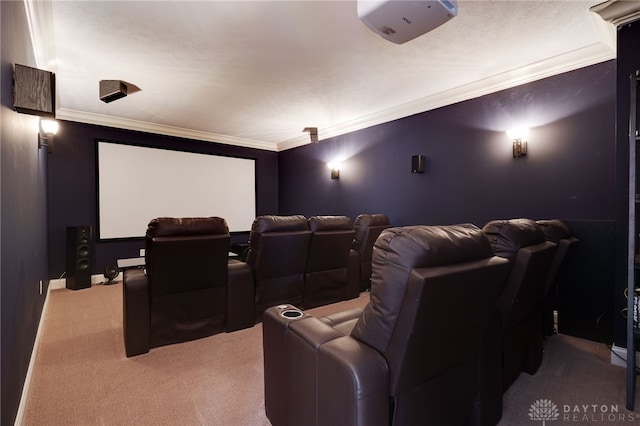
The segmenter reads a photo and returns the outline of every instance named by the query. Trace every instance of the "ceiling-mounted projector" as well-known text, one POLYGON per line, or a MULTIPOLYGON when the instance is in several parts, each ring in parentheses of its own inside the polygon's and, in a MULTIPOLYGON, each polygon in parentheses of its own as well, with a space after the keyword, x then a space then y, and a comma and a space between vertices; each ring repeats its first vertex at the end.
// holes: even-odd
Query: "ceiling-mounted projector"
POLYGON ((358 0, 357 4, 358 16, 369 28, 384 38, 399 45, 424 34, 445 23, 457 15, 457 0, 433 0, 413 1, 391 0, 358 0))

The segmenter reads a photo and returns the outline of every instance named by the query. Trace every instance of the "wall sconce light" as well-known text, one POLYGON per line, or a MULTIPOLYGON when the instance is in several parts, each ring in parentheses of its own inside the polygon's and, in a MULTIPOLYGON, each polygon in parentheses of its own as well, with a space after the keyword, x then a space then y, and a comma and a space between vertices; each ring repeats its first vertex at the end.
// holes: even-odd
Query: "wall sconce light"
POLYGON ((57 121, 53 120, 41 119, 39 124, 40 128, 38 135, 38 148, 47 147, 48 153, 53 153, 53 136, 58 130, 59 125, 57 121))
POLYGON ((513 141, 513 158, 517 158, 522 157, 527 155, 527 142, 526 137, 528 136, 529 128, 519 128, 517 129, 507 130, 507 134, 509 138, 513 141))
POLYGON ((327 165, 331 172, 331 179, 339 179, 341 163, 336 162, 332 162, 327 164, 327 165))

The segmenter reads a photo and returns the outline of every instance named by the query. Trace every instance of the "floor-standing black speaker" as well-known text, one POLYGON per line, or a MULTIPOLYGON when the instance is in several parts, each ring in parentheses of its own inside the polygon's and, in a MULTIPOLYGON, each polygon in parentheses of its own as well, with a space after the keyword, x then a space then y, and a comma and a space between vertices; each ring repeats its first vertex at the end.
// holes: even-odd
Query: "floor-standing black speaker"
POLYGON ((75 226, 71 227, 67 227, 66 248, 66 288, 75 290, 87 288, 91 287, 91 268, 93 252, 92 235, 92 230, 90 226, 75 226))

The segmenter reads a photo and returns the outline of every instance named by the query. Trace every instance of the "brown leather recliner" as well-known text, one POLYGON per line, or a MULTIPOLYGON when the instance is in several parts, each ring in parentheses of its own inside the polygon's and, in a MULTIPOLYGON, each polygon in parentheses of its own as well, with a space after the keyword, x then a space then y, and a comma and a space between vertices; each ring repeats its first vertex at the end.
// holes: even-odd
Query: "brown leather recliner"
POLYGON ((356 232, 352 248, 359 254, 360 272, 359 270, 360 292, 365 291, 371 287, 372 257, 373 247, 376 240, 383 230, 392 227, 388 218, 385 214, 360 214, 354 221, 353 226, 356 232))
POLYGON ((502 387, 505 392, 523 370, 532 375, 537 371, 542 361, 543 350, 542 315, 542 306, 545 282, 557 245, 546 240, 543 230, 532 219, 493 220, 483 227, 483 231, 490 241, 495 255, 511 260, 512 268, 506 286, 499 299, 498 306, 502 322, 502 387))
POLYGON ((556 219, 549 220, 539 220, 535 222, 542 228, 547 240, 557 244, 557 248, 546 279, 544 288, 543 317, 543 329, 546 336, 552 335, 556 332, 554 322, 554 310, 558 308, 560 296, 558 279, 565 269, 568 262, 574 254, 577 248, 579 241, 576 237, 572 236, 569 228, 563 221, 556 219))
POLYGON ((252 269, 255 286, 255 309, 256 317, 259 321, 265 308, 284 303, 290 303, 302 306, 303 299, 305 267, 312 232, 308 229, 307 218, 301 215, 282 216, 270 215, 258 216, 254 221, 250 234, 250 246, 246 262, 252 269))
POLYGON ((148 226, 145 239, 145 269, 124 270, 123 283, 123 326, 126 354, 132 356, 148 352, 150 348, 201 338, 221 332, 249 327, 254 325, 252 311, 245 308, 248 303, 252 307, 253 295, 252 282, 249 275, 235 275, 229 280, 228 255, 230 238, 226 221, 218 217, 204 218, 158 218, 151 221, 148 226), (228 291, 228 284, 234 288, 228 291))
POLYGON ((354 298, 359 295, 358 271, 358 254, 351 247, 355 232, 352 227, 350 218, 343 216, 313 216, 308 219, 309 228, 312 233, 307 261, 306 263, 303 305, 306 309, 354 298))
POLYGON ((318 319, 290 305, 269 308, 263 316, 263 335, 266 414, 273 425, 376 425, 463 424, 469 421, 478 391, 478 358, 483 336, 496 309, 496 303, 509 272, 509 262, 494 255, 481 230, 470 224, 446 226, 418 226, 386 229, 375 242, 370 302, 364 309, 345 312, 318 319))

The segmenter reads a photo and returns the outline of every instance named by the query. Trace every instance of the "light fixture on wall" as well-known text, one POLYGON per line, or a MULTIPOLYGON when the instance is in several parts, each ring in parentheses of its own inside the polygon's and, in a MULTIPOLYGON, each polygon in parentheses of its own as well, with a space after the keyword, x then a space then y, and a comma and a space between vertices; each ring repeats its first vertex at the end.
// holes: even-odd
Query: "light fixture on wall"
POLYGON ((528 128, 518 128, 516 129, 507 130, 507 135, 513 142, 513 158, 517 158, 522 157, 527 155, 527 138, 529 130, 528 128))
POLYGON ((327 164, 327 165, 331 172, 331 179, 339 179, 340 175, 340 171, 341 163, 337 162, 331 162, 327 164))
POLYGON ((38 148, 47 147, 48 153, 53 153, 53 136, 58 130, 59 125, 57 121, 53 120, 45 119, 40 119, 39 127, 40 127, 38 135, 38 148))

